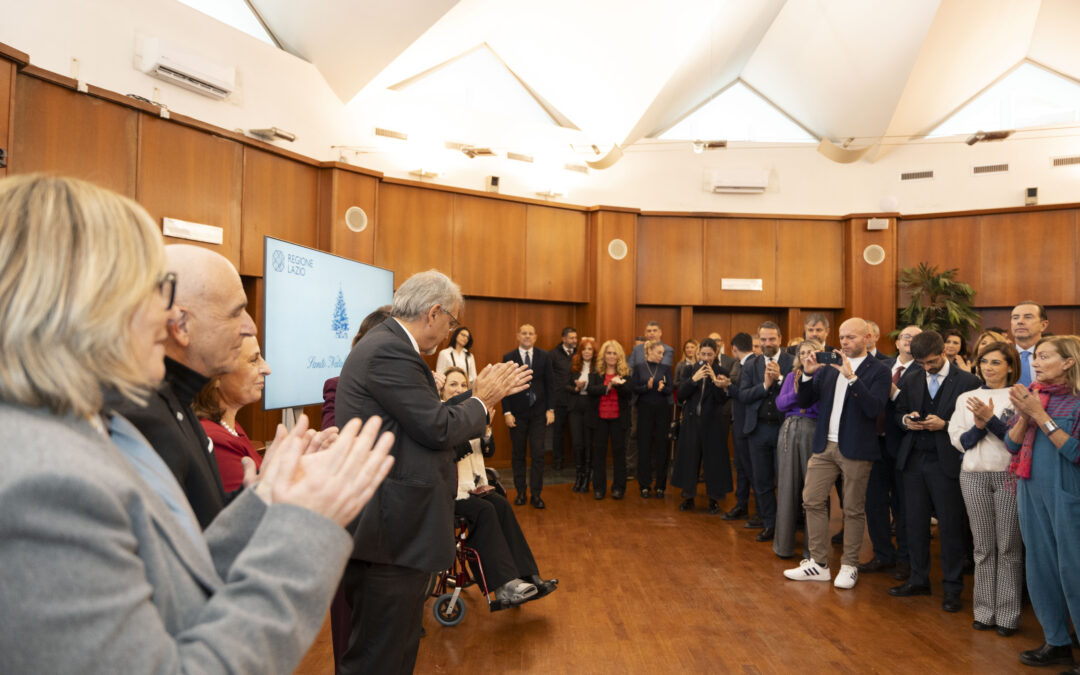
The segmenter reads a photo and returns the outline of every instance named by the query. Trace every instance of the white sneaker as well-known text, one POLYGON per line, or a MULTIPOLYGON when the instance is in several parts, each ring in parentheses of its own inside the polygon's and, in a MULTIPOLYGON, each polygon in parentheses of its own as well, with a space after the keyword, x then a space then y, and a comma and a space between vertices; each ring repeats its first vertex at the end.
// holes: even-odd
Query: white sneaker
POLYGON ((854 587, 858 578, 858 571, 856 567, 851 565, 842 565, 835 579, 834 584, 835 588, 850 589, 854 587))
POLYGON ((830 581, 830 571, 827 565, 821 565, 809 559, 803 559, 798 567, 784 571, 784 576, 790 580, 801 581, 830 581))

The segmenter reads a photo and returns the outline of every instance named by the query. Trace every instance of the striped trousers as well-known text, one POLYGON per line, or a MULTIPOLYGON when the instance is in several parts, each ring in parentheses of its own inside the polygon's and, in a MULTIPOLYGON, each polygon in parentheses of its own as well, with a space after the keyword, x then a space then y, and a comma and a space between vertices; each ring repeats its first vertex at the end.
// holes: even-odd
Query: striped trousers
POLYGON ((974 472, 962 471, 959 480, 973 535, 975 567, 973 602, 974 619, 982 623, 1010 628, 1018 627, 1020 619, 1023 570, 1021 539, 1017 508, 1017 495, 1005 489, 1007 472, 974 472))

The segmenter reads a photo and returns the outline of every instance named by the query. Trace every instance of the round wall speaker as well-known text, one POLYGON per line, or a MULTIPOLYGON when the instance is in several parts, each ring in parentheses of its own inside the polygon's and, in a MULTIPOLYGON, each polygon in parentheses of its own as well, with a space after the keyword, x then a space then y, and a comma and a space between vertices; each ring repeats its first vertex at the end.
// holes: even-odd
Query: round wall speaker
POLYGON ((885 250, 880 245, 872 244, 865 247, 863 254, 864 261, 870 265, 878 265, 885 261, 886 255, 885 250))
POLYGON ((359 233, 365 230, 368 224, 368 217, 366 213, 362 208, 355 206, 350 206, 345 213, 345 224, 351 231, 359 233))
POLYGON ((615 260, 621 260, 625 258, 628 253, 628 247, 625 241, 619 238, 615 238, 609 242, 608 248, 608 252, 611 258, 615 260))

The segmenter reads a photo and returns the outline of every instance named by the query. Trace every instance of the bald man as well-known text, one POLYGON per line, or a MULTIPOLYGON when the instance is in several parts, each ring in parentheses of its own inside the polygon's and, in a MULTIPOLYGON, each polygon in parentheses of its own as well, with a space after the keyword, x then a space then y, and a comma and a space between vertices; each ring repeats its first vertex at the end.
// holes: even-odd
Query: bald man
POLYGON ((837 588, 850 589, 857 583, 859 554, 865 527, 864 507, 868 480, 873 462, 881 457, 877 434, 877 420, 889 399, 891 383, 890 370, 883 362, 868 355, 867 346, 871 340, 871 330, 862 318, 852 318, 841 324, 839 331, 841 349, 833 351, 840 363, 823 366, 814 355, 804 363, 804 371, 798 391, 798 408, 810 408, 815 402, 819 404, 819 415, 812 446, 813 454, 808 463, 803 493, 810 558, 784 573, 788 579, 799 581, 829 581, 829 522, 828 505, 829 493, 838 475, 843 475, 844 548, 841 566, 834 583, 837 588))
POLYGON ((522 324, 517 335, 518 347, 503 356, 503 361, 527 365, 533 370, 533 378, 528 389, 503 399, 504 421, 509 428, 512 446, 512 468, 516 492, 515 505, 523 505, 527 502, 526 479, 526 451, 531 455, 531 466, 528 484, 531 495, 530 504, 537 509, 545 509, 545 503, 542 499, 545 441, 545 427, 554 423, 553 370, 550 356, 544 350, 535 348, 537 335, 536 330, 531 324, 522 324))
POLYGON ((194 397, 212 377, 229 372, 237 361, 244 338, 256 335, 256 326, 246 309, 247 299, 238 272, 226 258, 210 250, 190 245, 166 246, 167 269, 177 274, 174 306, 178 317, 169 323, 165 359, 166 373, 163 383, 144 408, 125 400, 116 410, 133 423, 167 464, 187 496, 201 527, 206 528, 224 507, 226 500, 212 446, 190 406, 194 397))

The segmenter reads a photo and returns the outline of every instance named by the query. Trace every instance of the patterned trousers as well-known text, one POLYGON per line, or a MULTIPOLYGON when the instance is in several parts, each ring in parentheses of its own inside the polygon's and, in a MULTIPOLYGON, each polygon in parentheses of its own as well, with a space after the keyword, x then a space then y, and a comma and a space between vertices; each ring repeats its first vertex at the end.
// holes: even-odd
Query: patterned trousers
POLYGON ((962 471, 959 480, 964 500, 968 513, 974 541, 975 576, 973 599, 974 619, 986 624, 1012 628, 1018 627, 1020 619, 1023 569, 1021 539, 1017 508, 1017 495, 1005 489, 1007 472, 974 472, 962 471))

